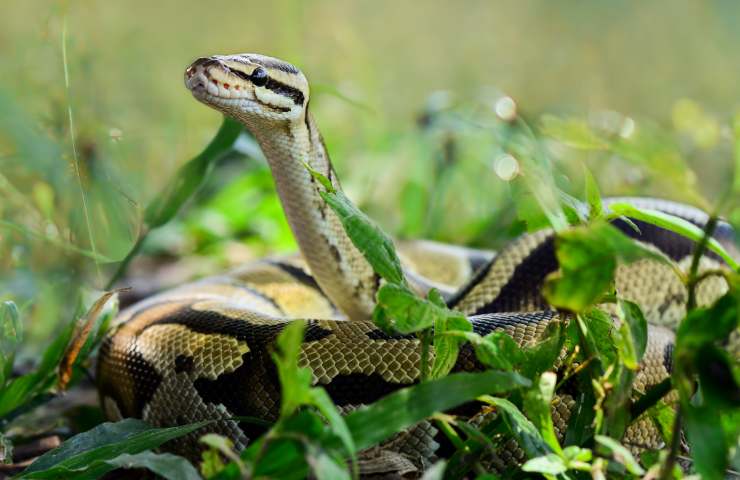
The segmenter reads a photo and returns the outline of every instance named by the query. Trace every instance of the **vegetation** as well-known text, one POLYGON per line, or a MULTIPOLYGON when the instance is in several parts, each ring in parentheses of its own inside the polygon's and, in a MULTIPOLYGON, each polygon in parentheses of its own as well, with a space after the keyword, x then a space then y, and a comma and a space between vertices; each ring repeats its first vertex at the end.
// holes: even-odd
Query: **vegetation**
MULTIPOLYGON (((524 102, 539 95, 539 105, 524 113, 506 94, 472 89, 484 79, 466 76, 467 97, 440 91, 429 95, 415 130, 384 128, 383 108, 398 101, 384 96, 359 102, 338 80, 315 86, 313 102, 334 157, 351 198, 396 237, 436 239, 496 249, 520 233, 551 226, 558 231, 558 257, 563 269, 545 285, 549 301, 572 317, 534 348, 520 349, 504 334, 476 336, 463 316, 447 309, 435 294, 424 300, 409 294, 389 238, 344 196, 328 189, 324 197, 347 222, 345 227, 386 282, 379 295, 375 321, 385 329, 418 335, 438 353, 422 367, 426 380, 342 418, 324 391, 310 385, 307 373, 295 365, 302 329, 297 323, 283 333, 275 357, 283 389, 291 392, 276 426, 244 452, 235 452, 227 439, 210 434, 201 439, 208 448, 199 466, 155 448, 202 425, 154 428, 136 420, 105 424, 98 407, 83 394, 92 390, 89 376, 96 347, 116 309, 111 287, 138 283, 155 274, 157 286, 166 286, 272 252, 295 249, 258 147, 235 123, 225 120, 211 141, 208 122, 190 137, 159 129, 178 110, 145 108, 135 94, 151 88, 171 99, 183 66, 206 47, 189 38, 188 49, 157 86, 151 76, 123 75, 129 83, 112 83, 132 110, 114 118, 103 86, 110 83, 94 68, 95 48, 75 43, 82 36, 82 14, 63 5, 51 8, 47 22, 56 50, 39 58, 54 58, 58 66, 46 91, 40 74, 33 98, 15 85, 0 86, 0 437, 0 458, 10 464, 17 449, 52 434, 65 440, 62 445, 40 456, 21 474, 22 478, 96 478, 117 468, 145 468, 165 478, 303 478, 310 469, 317 478, 347 478, 354 475, 356 453, 429 416, 457 449, 432 467, 425 478, 497 478, 485 471, 484 455, 514 437, 529 458, 520 470, 504 472, 500 477, 540 475, 550 478, 682 478, 680 432, 684 431, 691 450, 690 469, 705 478, 724 478, 727 470, 740 470, 740 394, 738 360, 723 348, 740 322, 740 278, 736 271, 725 274, 731 289, 714 305, 701 309, 689 300, 689 312, 677 331, 672 381, 632 396, 633 373, 645 350, 646 324, 638 306, 615 297, 622 326, 613 330, 598 306, 611 293, 615 264, 652 255, 609 226, 606 220, 629 212, 698 240, 696 256, 708 249, 727 255, 702 232, 671 219, 619 205, 603 208, 599 189, 610 194, 644 194, 685 200, 740 225, 740 115, 718 108, 723 97, 704 96, 699 103, 671 90, 663 99, 649 98, 653 120, 625 93, 620 104, 634 108, 632 115, 601 110, 553 115, 545 109, 566 87, 534 85, 512 97, 524 102), (563 347, 570 366, 558 370, 577 377, 582 389, 579 412, 561 442, 555 435, 549 407, 562 382, 553 367, 563 347), (628 422, 645 412, 660 426, 667 448, 635 456, 618 442, 628 422), (475 428, 443 412, 476 398, 499 414, 494 421, 475 428), (486 372, 448 374, 461 343, 471 342, 486 372), (676 410, 661 398, 672 387, 678 394, 676 410), (352 128, 338 109, 362 120, 352 128), (182 160, 200 147, 204 150, 189 161, 182 160), (111 118, 133 127, 121 130, 111 118), (369 193, 382 186, 383 196, 369 193)), ((367 77, 363 90, 382 85, 353 49, 354 69, 367 77)), ((135 66, 144 47, 133 44, 119 56, 122 64, 135 66)), ((285 1, 277 9, 298 23, 305 7, 285 1)), ((299 52, 300 38, 283 38, 284 45, 261 50, 299 52)), ((735 84, 730 64, 716 86, 720 94, 735 84)), ((696 269, 683 279, 690 290, 697 284, 696 269)), ((6 18, 20 18, 28 7, 14 7, 6 18)), ((517 19, 527 15, 512 7, 501 7, 517 19)), ((339 67, 314 63, 315 71, 339 67)), ((226 37, 218 47, 234 48, 226 37)), ((342 25, 341 15, 326 24, 342 25)))

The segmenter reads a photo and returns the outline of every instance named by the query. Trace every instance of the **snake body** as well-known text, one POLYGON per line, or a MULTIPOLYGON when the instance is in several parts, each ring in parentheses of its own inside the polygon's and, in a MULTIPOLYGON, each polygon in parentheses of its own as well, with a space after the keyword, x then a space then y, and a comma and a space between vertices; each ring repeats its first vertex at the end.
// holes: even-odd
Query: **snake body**
MULTIPOLYGON (((415 336, 389 337, 369 321, 380 279, 348 238, 334 212, 320 199, 320 186, 307 171, 305 164, 324 174, 337 189, 341 188, 310 110, 308 82, 298 68, 274 58, 247 54, 199 58, 186 70, 185 83, 196 99, 242 122, 256 138, 269 161, 279 196, 303 256, 261 260, 221 276, 211 277, 152 296, 122 311, 99 352, 97 379, 103 409, 110 418, 139 417, 155 425, 168 426, 208 419, 218 420, 207 429, 231 437, 239 450, 265 431, 265 427, 232 419, 242 415, 274 422, 280 409, 280 386, 270 353, 276 338, 289 322, 299 319, 307 323, 299 363, 311 370, 314 384, 323 386, 340 409, 346 412, 419 380, 420 344, 415 336)), ((436 285, 453 292, 470 273, 477 272, 448 298, 449 306, 467 314, 477 334, 505 330, 521 345, 531 345, 541 338, 549 324, 565 319, 550 308, 540 293, 546 275, 558 270, 553 231, 545 230, 517 238, 495 255, 432 244, 411 244, 400 250, 408 271, 427 262, 448 262, 446 279, 411 275, 419 294, 436 285)), ((617 268, 616 285, 621 296, 640 303, 650 323, 648 347, 634 387, 642 391, 670 375, 673 328, 685 313, 686 289, 671 268, 652 260, 642 260, 617 268)), ((424 421, 402 436, 394 437, 379 448, 384 454, 364 464, 363 474, 423 468, 440 446, 433 425, 424 421)), ((694 243, 672 232, 638 221, 617 220, 613 223, 625 233, 666 254, 684 268, 688 268, 694 243)), ((674 214, 702 228, 708 215, 692 207, 656 199, 628 199, 638 206, 674 214)), ((660 445, 661 436, 648 418, 640 418, 628 428, 624 441, 631 445, 654 448, 660 445)), ((698 285, 698 303, 709 304, 727 289, 722 277, 709 275, 698 285)), ((572 395, 562 394, 553 403, 553 416, 558 433, 564 433, 574 402, 572 395)), ((198 432, 175 441, 169 448, 195 458, 199 452, 198 432)), ((481 369, 471 348, 463 347, 454 371, 481 369)), ((713 236, 729 249, 734 249, 733 231, 721 221, 713 236)), ((711 252, 702 258, 702 269, 722 268, 722 261, 711 252)), ((500 462, 522 460, 514 447, 501 455, 500 462)))

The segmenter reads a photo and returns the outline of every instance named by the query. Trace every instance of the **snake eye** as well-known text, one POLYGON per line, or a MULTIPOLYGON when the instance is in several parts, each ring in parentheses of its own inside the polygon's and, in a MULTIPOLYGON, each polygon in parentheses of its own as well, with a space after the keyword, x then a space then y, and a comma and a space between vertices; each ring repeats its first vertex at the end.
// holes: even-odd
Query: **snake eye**
POLYGON ((257 67, 252 73, 251 76, 251 80, 254 85, 260 87, 266 84, 269 77, 267 71, 261 67, 257 67))

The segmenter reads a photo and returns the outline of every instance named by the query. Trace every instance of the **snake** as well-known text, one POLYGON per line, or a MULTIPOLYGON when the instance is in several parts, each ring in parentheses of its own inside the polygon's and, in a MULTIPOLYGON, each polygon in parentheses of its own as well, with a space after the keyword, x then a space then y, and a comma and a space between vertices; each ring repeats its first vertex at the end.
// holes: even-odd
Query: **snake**
MULTIPOLYGON (((242 123, 264 152, 285 214, 301 255, 266 258, 156 294, 120 311, 99 348, 96 377, 102 409, 109 419, 140 418, 156 426, 171 426, 212 419, 207 431, 225 435, 239 451, 267 431, 264 424, 239 420, 245 416, 275 423, 279 415, 281 392, 276 368, 271 357, 277 336, 293 321, 306 322, 298 364, 310 370, 313 385, 323 387, 343 414, 371 403, 399 389, 420 382, 421 343, 415 335, 388 335, 371 321, 377 292, 384 282, 349 238, 338 216, 321 197, 323 187, 305 166, 324 175, 336 191, 342 188, 310 108, 309 85, 305 75, 291 63, 256 53, 199 57, 184 72, 185 85, 196 100, 242 123)), ((496 253, 421 241, 401 243, 398 252, 414 290, 423 296, 433 287, 442 291, 449 307, 465 314, 478 334, 505 331, 521 346, 535 345, 553 322, 567 322, 568 315, 549 306, 541 291, 547 275, 558 271, 555 231, 546 229, 516 237, 496 253)), ((649 323, 647 349, 636 376, 634 390, 643 392, 670 376, 675 327, 686 313, 687 289, 671 267, 650 258, 618 266, 614 281, 620 297, 639 303, 649 323)), ((360 470, 362 474, 422 472, 441 451, 440 432, 427 420, 393 437, 361 457, 360 470)), ((696 243, 686 237, 638 219, 617 218, 611 223, 626 235, 669 257, 681 268, 688 271, 696 243)), ((638 197, 611 199, 670 214, 703 228, 710 217, 698 208, 666 200, 638 197)), ((622 441, 637 448, 659 448, 664 440, 651 419, 644 415, 631 423, 622 441)), ((551 406, 557 435, 563 436, 576 403, 574 393, 558 393, 551 406)), ((709 305, 728 289, 722 276, 707 274, 696 288, 698 305, 709 305)), ((196 459, 203 446, 197 442, 204 429, 169 442, 166 449, 196 459)), ((737 257, 732 226, 720 220, 712 236, 737 257)), ((453 372, 483 369, 469 345, 462 348, 453 372)), ((526 460, 515 444, 495 455, 500 465, 526 460)), ((702 256, 699 269, 709 272, 726 267, 719 256, 710 251, 702 256)))

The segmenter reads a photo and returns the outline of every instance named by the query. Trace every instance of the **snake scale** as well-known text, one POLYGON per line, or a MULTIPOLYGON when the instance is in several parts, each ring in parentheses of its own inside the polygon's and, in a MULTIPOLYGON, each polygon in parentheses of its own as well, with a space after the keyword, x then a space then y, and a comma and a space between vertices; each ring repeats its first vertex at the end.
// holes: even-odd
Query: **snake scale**
MULTIPOLYGON (((277 59, 254 54, 202 57, 185 70, 185 84, 197 100, 243 123, 262 147, 274 177, 277 191, 303 256, 261 260, 224 275, 207 278, 152 296, 122 311, 102 344, 98 358, 97 381, 103 409, 109 418, 137 417, 162 427, 209 419, 219 420, 207 429, 230 437, 241 450, 265 428, 232 419, 239 415, 275 421, 280 403, 280 386, 270 353, 276 337, 290 320, 301 319, 307 324, 299 362, 311 370, 314 384, 323 386, 340 409, 346 412, 419 380, 420 345, 414 336, 389 337, 369 321, 380 279, 344 232, 338 218, 319 196, 320 186, 307 171, 305 164, 324 174, 338 190, 340 186, 309 107, 309 85, 304 75, 294 66, 277 59)), ((552 231, 544 230, 516 239, 496 254, 421 242, 403 245, 399 253, 420 295, 434 285, 447 293, 448 305, 466 314, 479 334, 504 329, 521 345, 531 345, 541 337, 549 323, 561 320, 561 314, 550 308, 540 293, 545 277, 558 269, 552 231)), ((636 379, 635 388, 643 390, 669 376, 674 335, 671 329, 685 314, 686 289, 671 269, 650 259, 619 266, 615 282, 622 297, 640 303, 650 323, 648 348, 636 379)), ((387 442, 360 464, 362 473, 407 472, 424 469, 439 447, 437 432, 429 422, 424 422, 387 442)), ((621 219, 613 223, 626 234, 664 253, 687 269, 694 243, 672 232, 633 219, 636 229, 621 219)), ((709 219, 703 212, 685 205, 657 199, 632 198, 632 204, 676 215, 701 227, 709 219)), ((624 441, 635 447, 659 447, 662 440, 651 420, 641 417, 628 428, 624 441)), ((707 305, 727 289, 720 276, 707 276, 698 287, 698 303, 707 305)), ((564 432, 574 403, 573 396, 561 394, 551 407, 557 431, 564 432)), ((172 442, 168 448, 192 458, 199 454, 198 432, 172 442)), ((481 369, 471 349, 464 347, 455 367, 456 371, 481 369)), ((721 221, 713 236, 721 243, 735 252, 731 227, 721 221)), ((522 461, 521 452, 515 447, 500 453, 500 462, 522 461)), ((721 259, 710 252, 702 260, 702 269, 721 268, 721 259)))

